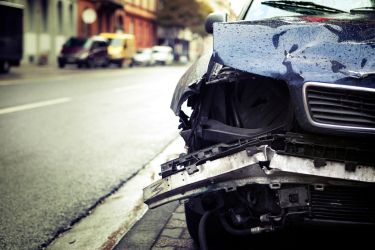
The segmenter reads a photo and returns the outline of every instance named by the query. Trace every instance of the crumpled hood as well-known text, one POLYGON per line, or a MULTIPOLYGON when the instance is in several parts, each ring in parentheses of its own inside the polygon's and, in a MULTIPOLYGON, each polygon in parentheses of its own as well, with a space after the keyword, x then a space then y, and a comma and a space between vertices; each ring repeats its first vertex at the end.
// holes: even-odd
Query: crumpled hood
POLYGON ((375 19, 362 16, 346 14, 327 17, 308 17, 310 16, 277 18, 259 21, 246 21, 231 23, 218 23, 214 25, 214 57, 217 62, 243 71, 285 80, 291 82, 319 81, 328 82, 334 82, 346 77, 356 77, 357 72, 375 72, 375 19))
MULTIPOLYGON (((347 79, 351 81, 356 78, 360 78, 362 74, 375 73, 375 21, 374 16, 342 14, 324 17, 310 16, 288 17, 275 18, 258 21, 244 21, 214 24, 214 48, 211 61, 240 70, 259 75, 266 76, 287 81, 288 83, 301 85, 305 82, 310 81, 345 84, 347 79)), ((181 79, 176 88, 171 105, 172 109, 178 116, 181 104, 196 91, 191 85, 199 80, 206 73, 209 60, 209 56, 204 56, 195 64, 189 70, 181 79)), ((370 83, 375 89, 375 82, 370 83)))

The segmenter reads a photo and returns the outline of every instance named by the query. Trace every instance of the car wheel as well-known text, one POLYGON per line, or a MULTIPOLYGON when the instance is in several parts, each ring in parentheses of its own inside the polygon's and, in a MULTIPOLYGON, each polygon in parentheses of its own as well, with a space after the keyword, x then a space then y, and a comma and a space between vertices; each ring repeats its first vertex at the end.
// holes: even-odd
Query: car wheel
POLYGON ((191 209, 188 203, 186 203, 185 206, 185 215, 187 228, 190 235, 195 242, 198 242, 199 240, 199 236, 198 238, 199 232, 199 223, 202 217, 202 215, 198 213, 197 213, 191 209))
POLYGON ((0 72, 3 73, 9 73, 10 69, 10 65, 8 61, 2 61, 4 62, 0 62, 0 72))
POLYGON ((123 66, 123 61, 121 61, 117 63, 118 68, 122 68, 123 66))
POLYGON ((103 68, 107 68, 108 67, 110 63, 108 59, 105 59, 105 60, 102 65, 103 68))
POLYGON ((65 67, 65 63, 61 62, 59 62, 58 65, 59 68, 64 68, 65 67))
POLYGON ((95 63, 93 59, 88 59, 86 63, 86 67, 89 68, 94 68, 95 67, 95 63))

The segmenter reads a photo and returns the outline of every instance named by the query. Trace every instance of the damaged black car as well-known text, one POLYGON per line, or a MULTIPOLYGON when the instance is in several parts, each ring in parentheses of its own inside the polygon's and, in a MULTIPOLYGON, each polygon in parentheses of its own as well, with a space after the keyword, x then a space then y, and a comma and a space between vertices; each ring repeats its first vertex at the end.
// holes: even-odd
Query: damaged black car
POLYGON ((177 85, 172 101, 171 108, 180 119, 181 135, 186 143, 187 152, 161 166, 161 179, 144 189, 145 203, 154 208, 177 199, 184 202, 188 229, 193 239, 198 240, 208 216, 214 216, 225 231, 235 235, 249 235, 275 231, 292 224, 331 224, 365 226, 375 226, 375 6, 374 1, 266 1, 254 0, 247 3, 237 22, 227 22, 224 16, 213 15, 207 19, 206 29, 213 32, 214 41, 213 52, 197 61, 185 74, 177 85))

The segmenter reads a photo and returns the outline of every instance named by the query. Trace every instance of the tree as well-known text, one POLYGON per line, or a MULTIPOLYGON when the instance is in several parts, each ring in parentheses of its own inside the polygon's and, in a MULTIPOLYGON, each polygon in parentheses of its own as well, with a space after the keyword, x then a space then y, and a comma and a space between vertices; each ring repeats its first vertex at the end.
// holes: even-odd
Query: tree
POLYGON ((193 32, 198 33, 201 35, 206 35, 203 28, 204 22, 208 14, 212 12, 212 7, 205 2, 207 1, 199 0, 160 0, 160 7, 157 11, 157 21, 159 26, 166 28, 177 29, 181 29, 190 28, 193 32))

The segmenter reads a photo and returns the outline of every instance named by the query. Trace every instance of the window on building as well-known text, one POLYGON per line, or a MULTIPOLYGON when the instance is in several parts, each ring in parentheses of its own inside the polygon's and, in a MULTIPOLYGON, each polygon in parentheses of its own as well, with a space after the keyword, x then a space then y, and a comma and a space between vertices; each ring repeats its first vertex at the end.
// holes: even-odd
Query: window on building
POLYGON ((34 25, 35 27, 34 20, 34 15, 35 9, 34 0, 29 0, 27 1, 28 9, 28 28, 30 32, 34 31, 34 25))
POLYGON ((47 32, 48 30, 48 0, 42 0, 41 3, 41 7, 42 23, 42 30, 43 32, 47 32))
POLYGON ((129 32, 130 34, 134 34, 134 23, 133 19, 131 19, 129 25, 129 32))
POLYGON ((70 3, 69 6, 69 19, 70 29, 73 30, 74 30, 75 26, 74 28, 74 11, 73 7, 74 8, 72 3, 70 3))
POLYGON ((57 4, 57 11, 58 27, 58 33, 61 34, 63 33, 63 5, 61 1, 60 0, 57 4))
POLYGON ((121 31, 125 30, 123 28, 124 23, 123 18, 121 15, 118 15, 116 19, 116 31, 121 31))
POLYGON ((112 17, 110 13, 106 13, 106 31, 109 32, 111 31, 111 17, 112 17))

